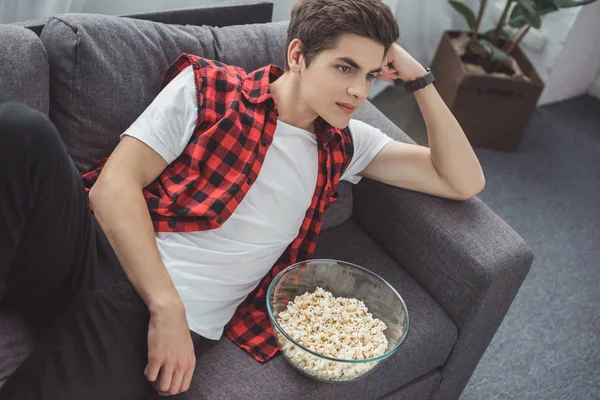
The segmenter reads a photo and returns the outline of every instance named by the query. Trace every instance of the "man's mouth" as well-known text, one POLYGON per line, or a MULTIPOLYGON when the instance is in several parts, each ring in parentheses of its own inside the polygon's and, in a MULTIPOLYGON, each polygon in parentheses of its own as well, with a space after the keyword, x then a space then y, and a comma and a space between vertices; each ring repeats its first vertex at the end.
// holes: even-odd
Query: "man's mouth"
POLYGON ((356 107, 350 104, 346 103, 336 103, 341 110, 347 114, 351 114, 355 111, 356 107))

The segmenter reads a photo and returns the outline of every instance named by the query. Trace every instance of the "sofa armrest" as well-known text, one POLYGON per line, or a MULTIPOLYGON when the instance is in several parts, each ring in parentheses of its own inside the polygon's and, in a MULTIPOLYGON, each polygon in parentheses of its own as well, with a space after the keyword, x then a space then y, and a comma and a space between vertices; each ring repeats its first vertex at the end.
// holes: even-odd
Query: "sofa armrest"
POLYGON ((480 200, 476 197, 466 201, 457 201, 444 199, 390 186, 365 178, 353 188, 354 205, 352 218, 431 295, 450 316, 457 326, 459 334, 455 345, 442 369, 443 381, 434 399, 458 399, 483 354, 498 328, 530 268, 534 258, 533 252, 519 235, 480 200))

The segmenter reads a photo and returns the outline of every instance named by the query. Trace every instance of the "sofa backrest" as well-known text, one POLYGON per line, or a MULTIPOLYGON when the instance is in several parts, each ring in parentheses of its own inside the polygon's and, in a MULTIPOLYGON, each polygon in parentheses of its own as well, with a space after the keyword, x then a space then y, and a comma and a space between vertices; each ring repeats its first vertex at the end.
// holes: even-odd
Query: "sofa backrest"
POLYGON ((35 33, 23 27, 8 25, 0 25, 0 102, 11 100, 24 103, 42 112, 47 115, 49 108, 49 72, 48 57, 44 46, 35 33))
MULTIPOLYGON (((95 161, 109 155, 117 144, 119 135, 130 126, 159 93, 162 76, 168 67, 181 53, 185 52, 239 66, 249 72, 270 63, 284 66, 287 22, 220 27, 172 25, 130 18, 85 14, 65 14, 54 17, 44 28, 40 37, 48 53, 50 68, 50 116, 61 134, 73 159, 81 171, 88 169, 95 161)), ((350 185, 344 184, 340 187, 338 201, 327 211, 324 229, 337 225, 349 218, 352 208, 350 185)))
POLYGON ((54 17, 45 26, 40 37, 48 53, 50 68, 50 116, 57 127, 72 157, 80 171, 88 169, 95 161, 110 154, 118 142, 118 137, 144 110, 159 92, 163 74, 171 63, 184 51, 210 58, 215 57, 213 36, 209 27, 171 25, 136 19, 87 14, 65 14, 54 17))

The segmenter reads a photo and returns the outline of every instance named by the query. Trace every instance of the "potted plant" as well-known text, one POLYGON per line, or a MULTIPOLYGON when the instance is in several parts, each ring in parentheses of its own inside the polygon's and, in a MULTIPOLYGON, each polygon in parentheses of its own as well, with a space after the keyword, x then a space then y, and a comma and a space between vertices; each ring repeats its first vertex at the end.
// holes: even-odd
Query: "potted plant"
POLYGON ((534 112, 544 84, 526 55, 519 49, 519 44, 531 28, 540 29, 543 15, 568 7, 582 6, 597 0, 506 0, 505 8, 495 28, 486 32, 480 32, 480 26, 488 1, 482 0, 477 16, 467 5, 458 1, 450 1, 451 6, 465 18, 470 30, 466 32, 456 31, 446 31, 442 36, 431 66, 436 76, 438 91, 459 122, 471 144, 475 146, 511 151, 517 148, 530 118, 534 112), (509 37, 504 31, 506 24, 519 29, 513 37, 509 37))

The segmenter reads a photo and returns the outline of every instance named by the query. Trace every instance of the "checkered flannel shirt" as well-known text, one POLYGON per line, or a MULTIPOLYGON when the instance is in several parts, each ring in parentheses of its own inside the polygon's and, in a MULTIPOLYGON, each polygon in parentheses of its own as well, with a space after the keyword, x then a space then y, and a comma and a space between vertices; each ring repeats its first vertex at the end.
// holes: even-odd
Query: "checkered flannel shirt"
MULTIPOLYGON (((198 117, 192 137, 180 156, 163 171, 160 176, 143 190, 155 232, 187 232, 213 229, 222 225, 232 214, 256 180, 274 135, 278 116, 277 103, 268 85, 284 73, 280 68, 272 64, 248 73, 238 67, 184 53, 169 67, 162 80, 162 88, 187 66, 193 67, 197 95, 198 117)), ((352 138, 348 129, 338 130, 319 117, 315 122, 319 161, 317 186, 298 235, 288 247, 270 271, 240 305, 224 330, 227 337, 258 361, 266 362, 279 352, 270 324, 266 307, 266 295, 269 284, 278 273, 291 264, 309 259, 313 254, 321 227, 323 214, 328 204, 336 200, 338 183, 353 154, 352 138)), ((83 176, 87 191, 95 183, 107 159, 103 158, 83 176)))

